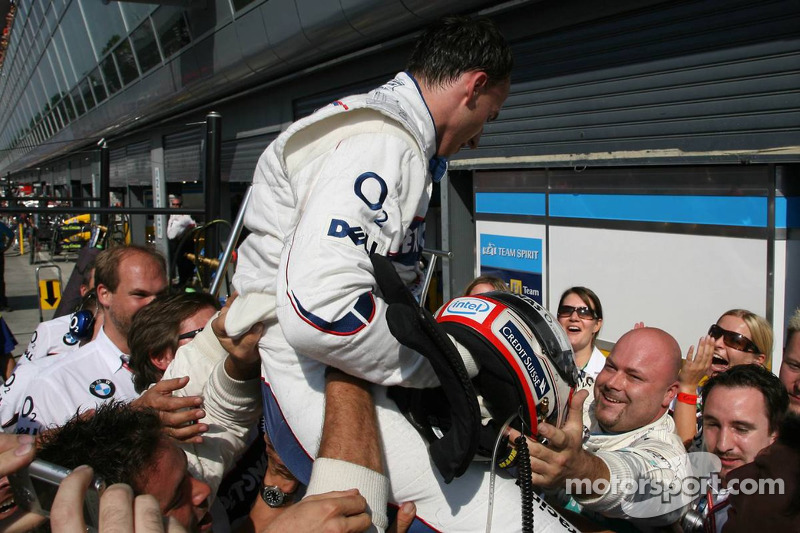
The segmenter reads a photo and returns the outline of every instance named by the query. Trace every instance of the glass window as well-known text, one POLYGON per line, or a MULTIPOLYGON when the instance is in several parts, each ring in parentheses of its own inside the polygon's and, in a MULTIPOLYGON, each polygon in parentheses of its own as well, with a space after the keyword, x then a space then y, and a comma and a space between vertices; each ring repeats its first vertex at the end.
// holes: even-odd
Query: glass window
POLYGON ((76 117, 75 108, 74 110, 69 94, 62 99, 60 106, 63 115, 67 123, 74 121, 76 117))
POLYGON ((86 106, 87 110, 94 108, 96 104, 94 96, 91 89, 89 78, 88 77, 83 79, 80 83, 78 87, 86 106))
POLYGON ((138 78, 139 74, 133 53, 128 39, 124 39, 120 45, 115 49, 113 53, 118 66, 120 74, 122 79, 123 85, 127 85, 138 78))
POLYGON ((161 57, 156 42, 151 23, 149 19, 145 19, 145 21, 132 33, 131 37, 133 44, 141 69, 144 73, 161 63, 161 57))
POLYGON ((83 7, 83 11, 86 23, 93 42, 96 49, 97 57, 102 57, 114 47, 127 33, 120 11, 119 2, 110 2, 106 5, 98 5, 97 0, 79 0, 83 7))
POLYGON ((73 105, 78 116, 82 116, 86 112, 86 108, 81 94, 81 87, 79 86, 73 89, 70 94, 73 105))
POLYGON ((73 1, 68 8, 61 23, 59 30, 62 37, 62 41, 67 44, 66 49, 69 56, 77 78, 81 78, 96 66, 96 58, 90 43, 87 31, 81 15, 79 6, 77 1, 73 1), (68 40, 65 36, 69 36, 68 40))
POLYGON ((100 67, 106 82, 107 89, 110 95, 115 94, 121 87, 121 85, 114 62, 113 56, 109 55, 105 59, 101 61, 100 67))
POLYGON ((95 68, 88 76, 89 83, 94 94, 96 101, 98 104, 106 99, 107 95, 101 74, 100 73, 99 68, 95 68))
POLYGON ((251 4, 256 0, 233 0, 233 2, 234 10, 238 11, 251 4))
POLYGON ((120 2, 119 4, 122 11, 123 18, 129 31, 139 25, 142 21, 146 19, 149 14, 154 8, 153 4, 147 5, 149 4, 130 2, 120 2))
POLYGON ((52 35, 56 28, 57 24, 57 18, 55 6, 51 2, 46 9, 45 16, 47 23, 43 30, 46 28, 47 35, 52 35))
POLYGON ((72 87, 76 85, 77 79, 68 54, 66 52, 66 48, 64 44, 62 32, 59 30, 53 37, 52 41, 52 46, 54 54, 57 59, 66 82, 67 87, 72 87))
POLYGON ((49 46, 41 62, 44 66, 45 69, 50 69, 58 91, 63 95, 66 91, 67 87, 58 62, 53 53, 52 40, 51 42, 51 46, 49 46))
POLYGON ((41 79, 43 89, 44 89, 46 97, 46 101, 49 105, 52 108, 60 98, 61 95, 52 70, 47 57, 43 56, 41 61, 38 66, 37 72, 41 79))
POLYGON ((191 40, 187 23, 182 10, 176 7, 162 6, 153 13, 153 20, 157 34, 161 43, 161 47, 165 58, 168 58, 185 46, 189 44, 191 40))
POLYGON ((42 21, 43 16, 42 7, 43 1, 33 1, 29 15, 29 27, 31 27, 34 32, 38 29, 42 21))

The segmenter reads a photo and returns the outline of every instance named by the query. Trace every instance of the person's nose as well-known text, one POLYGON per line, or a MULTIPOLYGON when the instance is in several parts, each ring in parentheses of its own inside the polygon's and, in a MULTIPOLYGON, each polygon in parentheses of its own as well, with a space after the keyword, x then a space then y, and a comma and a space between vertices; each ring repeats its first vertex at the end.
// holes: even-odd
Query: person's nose
POLYGON ((730 430, 724 427, 719 429, 718 437, 716 444, 717 451, 722 454, 732 450, 733 446, 733 437, 730 430))
POLYGON ((203 502, 207 500, 211 492, 211 488, 208 484, 193 477, 191 477, 192 503, 197 507, 201 506, 203 502))
POLYGON ((475 149, 478 147, 479 143, 483 131, 483 127, 476 135, 471 138, 470 139, 467 144, 470 149, 475 149))

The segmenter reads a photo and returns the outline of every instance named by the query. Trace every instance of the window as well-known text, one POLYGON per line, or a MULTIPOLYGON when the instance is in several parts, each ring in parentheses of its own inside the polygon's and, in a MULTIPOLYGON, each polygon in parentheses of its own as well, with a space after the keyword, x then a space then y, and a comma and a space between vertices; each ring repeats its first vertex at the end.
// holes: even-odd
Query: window
POLYGON ((102 77, 98 68, 96 68, 89 73, 88 79, 95 97, 96 101, 98 104, 106 99, 107 97, 106 89, 105 88, 102 77))
POLYGON ((143 74, 161 63, 161 57, 157 45, 155 37, 150 20, 146 19, 131 35, 134 49, 143 74))
MULTIPOLYGON (((89 78, 84 78, 80 83, 77 89, 82 96, 86 106, 87 111, 95 107, 96 103, 90 86, 89 78)), ((79 99, 76 98, 76 104, 79 99)), ((83 113, 79 111, 79 115, 83 113)))
POLYGON ((238 11, 251 4, 256 0, 233 0, 233 2, 234 10, 238 11))
POLYGON ((109 94, 112 95, 119 91, 122 86, 118 77, 114 60, 112 55, 108 55, 100 64, 100 67, 104 76, 109 94))
POLYGON ((161 43, 162 50, 165 58, 168 58, 191 42, 188 26, 182 10, 178 8, 163 6, 154 12, 153 19, 157 34, 161 43))
POLYGON ((66 45, 66 50, 70 58, 75 71, 75 76, 80 79, 87 74, 96 64, 96 58, 90 43, 87 31, 82 19, 78 3, 77 1, 73 1, 68 8, 60 25, 59 30, 63 41, 66 45))
POLYGON ((116 60, 122 80, 123 85, 127 85, 138 78, 139 74, 129 40, 125 38, 114 51, 113 54, 116 60))
POLYGON ((77 116, 82 116, 86 112, 86 108, 84 104, 83 100, 81 96, 81 87, 75 87, 70 94, 77 116))

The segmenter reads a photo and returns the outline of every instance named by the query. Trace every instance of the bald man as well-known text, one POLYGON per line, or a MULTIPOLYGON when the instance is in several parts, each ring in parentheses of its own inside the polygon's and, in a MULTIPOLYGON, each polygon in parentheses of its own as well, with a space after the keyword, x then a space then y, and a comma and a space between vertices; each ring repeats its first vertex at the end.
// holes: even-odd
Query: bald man
POLYGON ((669 404, 677 394, 681 355, 679 345, 671 335, 657 328, 641 328, 630 331, 620 338, 597 377, 593 393, 579 391, 573 398, 567 423, 560 429, 548 424, 539 424, 539 436, 545 439, 544 443, 528 440, 534 485, 557 491, 568 509, 613 528, 615 519, 624 518, 644 530, 678 522, 690 501, 691 496, 672 497, 670 492, 677 492, 690 472, 685 460, 686 453, 668 411, 669 404), (590 436, 584 444, 584 425, 589 429, 590 436))

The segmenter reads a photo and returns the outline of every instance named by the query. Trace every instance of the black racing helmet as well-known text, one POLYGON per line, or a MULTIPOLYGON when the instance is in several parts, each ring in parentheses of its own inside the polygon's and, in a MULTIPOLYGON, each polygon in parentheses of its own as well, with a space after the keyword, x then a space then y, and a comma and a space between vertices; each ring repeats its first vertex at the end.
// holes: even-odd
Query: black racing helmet
POLYGON ((572 394, 577 384, 579 375, 574 360, 572 348, 562 327, 552 315, 537 302, 525 296, 506 292, 495 291, 474 296, 461 297, 450 300, 437 311, 435 318, 444 330, 467 349, 480 366, 480 371, 474 380, 475 388, 496 425, 501 424, 516 413, 520 417, 511 425, 531 438, 535 437, 539 423, 544 421, 560 428, 566 420, 572 394))

